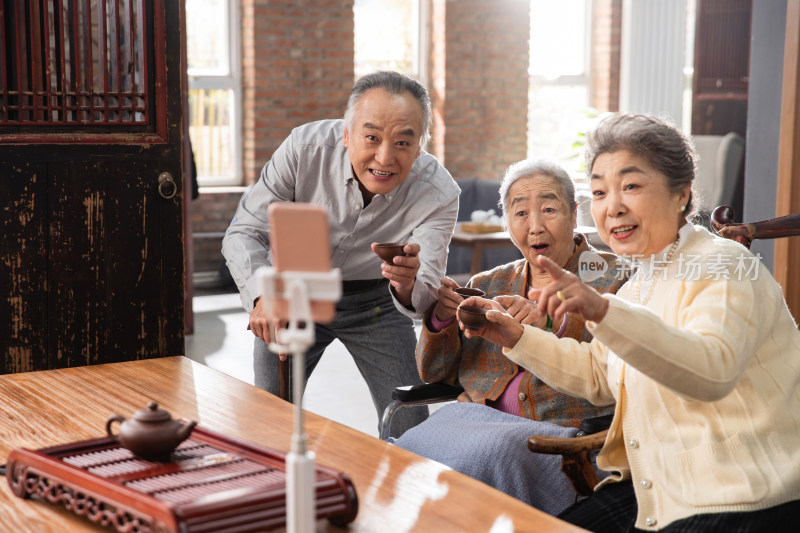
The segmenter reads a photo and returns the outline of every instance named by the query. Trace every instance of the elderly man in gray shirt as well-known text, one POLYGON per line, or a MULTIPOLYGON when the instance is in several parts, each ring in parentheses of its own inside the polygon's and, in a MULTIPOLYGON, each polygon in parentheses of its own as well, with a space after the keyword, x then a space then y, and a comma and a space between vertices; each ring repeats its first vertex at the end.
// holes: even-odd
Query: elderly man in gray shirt
MULTIPOLYGON (((307 202, 325 206, 329 216, 333 266, 342 270, 343 292, 333 323, 316 325, 316 344, 307 352, 306 371, 309 377, 329 343, 338 338, 347 348, 369 388, 379 419, 395 386, 420 383, 414 356, 416 341, 412 318, 419 318, 433 302, 446 265, 447 249, 457 217, 459 190, 448 171, 421 148, 430 137, 431 109, 427 90, 415 80, 396 72, 378 72, 362 77, 353 87, 343 119, 313 122, 294 129, 263 168, 260 179, 245 192, 223 242, 222 251, 250 318, 250 327, 256 337, 254 351, 255 385, 274 393, 278 392, 277 355, 268 351, 270 318, 261 304, 256 269, 272 263, 266 208, 274 201, 307 202), (372 252, 376 242, 407 242, 405 257, 397 257, 391 265, 382 261, 372 252)), ((398 435, 427 417, 427 407, 401 410, 393 422, 393 435, 398 435)))

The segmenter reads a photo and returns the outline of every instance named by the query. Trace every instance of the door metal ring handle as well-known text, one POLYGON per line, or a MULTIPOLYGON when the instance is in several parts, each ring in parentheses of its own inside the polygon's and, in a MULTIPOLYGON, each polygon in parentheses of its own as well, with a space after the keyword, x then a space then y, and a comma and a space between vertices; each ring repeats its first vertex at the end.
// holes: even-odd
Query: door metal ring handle
POLYGON ((172 175, 168 172, 162 172, 158 178, 158 192, 161 197, 165 199, 171 199, 177 194, 177 186, 172 175))

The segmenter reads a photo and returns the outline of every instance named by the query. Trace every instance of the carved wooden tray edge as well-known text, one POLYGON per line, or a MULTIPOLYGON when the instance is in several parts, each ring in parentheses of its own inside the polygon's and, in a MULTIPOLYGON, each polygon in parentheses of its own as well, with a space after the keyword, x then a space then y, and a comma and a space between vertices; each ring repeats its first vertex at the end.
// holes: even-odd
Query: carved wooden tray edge
MULTIPOLYGON (((241 490, 236 493, 236 502, 231 500, 232 490, 224 497, 209 496, 200 501, 187 503, 177 506, 168 504, 142 492, 64 462, 62 458, 72 453, 84 453, 118 447, 117 442, 105 437, 33 450, 21 448, 13 450, 8 458, 7 479, 13 493, 22 498, 37 496, 44 501, 63 505, 67 510, 102 525, 114 527, 121 531, 133 527, 142 532, 213 531, 234 525, 261 530, 285 525, 286 499, 285 486, 270 492, 241 490)), ((355 519, 358 508, 357 494, 348 474, 317 464, 317 519, 326 518, 335 525, 344 526, 355 519)), ((285 454, 253 443, 231 437, 196 426, 190 439, 228 450, 265 465, 270 465, 285 473, 285 454)))

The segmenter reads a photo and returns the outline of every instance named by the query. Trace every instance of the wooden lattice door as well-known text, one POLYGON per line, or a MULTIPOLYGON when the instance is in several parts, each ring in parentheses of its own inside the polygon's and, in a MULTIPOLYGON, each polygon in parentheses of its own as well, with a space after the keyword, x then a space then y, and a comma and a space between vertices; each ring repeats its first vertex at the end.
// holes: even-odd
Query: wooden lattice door
POLYGON ((181 126, 181 2, 170 0, 0 0, 0 281, 0 372, 5 373, 183 354, 183 206, 181 126))

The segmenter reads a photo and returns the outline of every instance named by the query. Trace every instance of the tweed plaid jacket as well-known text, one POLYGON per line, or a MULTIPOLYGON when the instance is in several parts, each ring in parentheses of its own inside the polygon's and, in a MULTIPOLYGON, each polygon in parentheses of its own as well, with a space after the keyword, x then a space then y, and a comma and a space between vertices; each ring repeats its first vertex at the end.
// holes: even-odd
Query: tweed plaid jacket
MULTIPOLYGON (((416 350, 418 370, 423 381, 459 384, 465 389, 458 400, 489 405, 496 401, 517 373, 524 372, 518 396, 521 415, 527 418, 575 427, 584 419, 613 412, 613 405, 595 406, 585 400, 570 396, 551 388, 535 376, 505 357, 500 346, 479 337, 468 339, 463 336, 456 320, 440 332, 433 332, 430 327, 430 316, 435 304, 426 313, 420 338, 416 350)), ((484 290, 487 298, 503 295, 526 295, 529 266, 525 258, 476 275, 467 285, 484 290)), ((600 252, 589 245, 583 235, 576 234, 576 250, 564 268, 576 274, 581 264, 581 253, 593 252, 605 260, 608 266, 604 274, 587 283, 602 293, 615 293, 626 282, 629 271, 624 263, 613 254, 600 252)), ((570 314, 564 336, 588 342, 592 337, 580 316, 570 314)))

